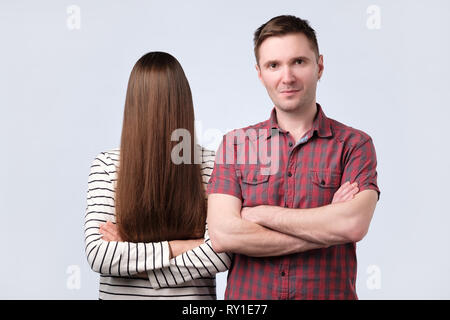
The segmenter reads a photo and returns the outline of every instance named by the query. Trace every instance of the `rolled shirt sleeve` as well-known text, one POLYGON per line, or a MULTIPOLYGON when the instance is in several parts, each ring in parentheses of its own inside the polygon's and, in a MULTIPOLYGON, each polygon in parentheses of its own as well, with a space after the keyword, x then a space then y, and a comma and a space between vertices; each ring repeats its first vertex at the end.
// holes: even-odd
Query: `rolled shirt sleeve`
POLYGON ((376 172, 377 162, 375 148, 372 139, 370 138, 365 139, 360 143, 349 149, 349 153, 345 162, 342 176, 341 185, 347 181, 351 183, 357 182, 359 190, 360 191, 371 189, 377 191, 379 199, 380 195, 380 191, 377 182, 377 170, 376 172))

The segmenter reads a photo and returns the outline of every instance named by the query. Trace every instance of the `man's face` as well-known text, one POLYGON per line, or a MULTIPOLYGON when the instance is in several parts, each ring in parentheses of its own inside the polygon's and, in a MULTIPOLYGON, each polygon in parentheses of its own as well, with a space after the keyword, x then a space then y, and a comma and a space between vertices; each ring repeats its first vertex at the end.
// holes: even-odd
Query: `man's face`
POLYGON ((320 56, 318 62, 315 53, 311 47, 309 41, 305 35, 301 33, 295 33, 282 36, 276 36, 270 37, 263 41, 259 49, 259 66, 257 65, 258 76, 266 88, 269 95, 276 107, 285 112, 295 112, 303 109, 309 106, 315 102, 317 82, 321 75, 323 70, 323 57, 320 56))

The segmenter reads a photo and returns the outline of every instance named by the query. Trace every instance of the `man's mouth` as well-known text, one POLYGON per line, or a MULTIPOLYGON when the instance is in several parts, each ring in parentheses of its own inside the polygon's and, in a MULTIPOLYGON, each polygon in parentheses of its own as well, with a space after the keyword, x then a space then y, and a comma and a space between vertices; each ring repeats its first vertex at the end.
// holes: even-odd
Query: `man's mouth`
POLYGON ((280 91, 281 94, 286 95, 291 95, 296 93, 300 91, 300 89, 287 89, 289 90, 284 90, 280 91))

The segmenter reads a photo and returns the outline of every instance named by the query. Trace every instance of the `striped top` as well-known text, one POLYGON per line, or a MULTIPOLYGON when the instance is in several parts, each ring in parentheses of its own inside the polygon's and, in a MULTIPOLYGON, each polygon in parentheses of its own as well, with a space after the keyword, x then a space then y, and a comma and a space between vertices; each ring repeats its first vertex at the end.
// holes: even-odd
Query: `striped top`
MULTIPOLYGON (((100 225, 109 221, 115 223, 115 211, 114 200, 120 151, 117 149, 100 153, 93 162, 88 179, 87 204, 85 219, 85 250, 88 262, 92 270, 100 274, 99 299, 216 299, 216 291, 215 274, 227 270, 231 263, 231 255, 226 253, 219 254, 213 251, 206 226, 205 241, 202 245, 169 260, 169 246, 168 241, 140 243, 105 241, 99 231, 100 225), (148 277, 141 277, 137 274, 147 272, 148 277)), ((205 190, 214 166, 214 152, 202 148, 202 166, 201 171, 205 190)))

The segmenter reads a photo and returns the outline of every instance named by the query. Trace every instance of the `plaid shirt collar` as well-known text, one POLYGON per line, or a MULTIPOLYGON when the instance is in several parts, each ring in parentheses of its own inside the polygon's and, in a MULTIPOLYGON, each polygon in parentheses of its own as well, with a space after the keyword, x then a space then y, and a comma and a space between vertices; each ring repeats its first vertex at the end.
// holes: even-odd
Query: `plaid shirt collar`
MULTIPOLYGON (((324 113, 320 104, 316 103, 317 108, 317 112, 315 117, 313 123, 311 130, 307 134, 309 139, 313 135, 315 131, 319 137, 329 137, 333 136, 330 119, 326 117, 324 113)), ((266 121, 262 123, 261 129, 270 129, 268 132, 267 139, 269 139, 274 133, 279 132, 286 132, 279 127, 277 120, 275 106, 272 110, 270 118, 266 121)))

